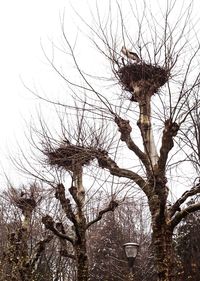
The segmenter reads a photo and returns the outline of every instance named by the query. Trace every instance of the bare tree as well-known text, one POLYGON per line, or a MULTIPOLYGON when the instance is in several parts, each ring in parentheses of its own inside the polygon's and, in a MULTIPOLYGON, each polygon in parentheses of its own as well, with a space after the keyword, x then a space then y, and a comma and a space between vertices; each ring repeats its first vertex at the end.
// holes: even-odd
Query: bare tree
MULTIPOLYGON (((55 195, 74 228, 75 238, 65 233, 63 225, 56 226, 52 218, 48 216, 42 219, 45 225, 59 237, 68 241, 73 245, 78 268, 78 280, 88 280, 85 236, 85 232, 88 227, 101 218, 103 213, 109 210, 114 210, 117 205, 116 201, 111 201, 107 208, 101 211, 93 221, 87 223, 84 212, 85 200, 85 189, 82 184, 82 177, 88 166, 101 169, 112 176, 115 182, 119 177, 120 190, 126 192, 128 186, 137 191, 141 190, 142 194, 146 196, 151 216, 152 230, 152 245, 158 281, 167 281, 176 280, 175 273, 175 259, 172 241, 174 229, 187 215, 200 209, 200 204, 197 198, 190 206, 185 205, 186 201, 200 192, 200 182, 194 179, 199 173, 199 95, 200 75, 198 70, 200 47, 198 36, 198 20, 192 22, 192 6, 197 2, 191 1, 180 9, 178 1, 166 1, 164 8, 158 8, 155 16, 147 0, 140 4, 128 0, 130 19, 134 21, 134 29, 123 14, 123 5, 116 4, 109 2, 106 16, 102 14, 101 7, 96 6, 96 15, 92 14, 94 22, 90 25, 78 14, 80 21, 87 26, 92 34, 90 38, 94 44, 110 65, 114 76, 108 80, 102 76, 97 77, 93 72, 90 76, 78 62, 76 51, 78 41, 74 46, 69 42, 63 21, 62 26, 63 37, 67 48, 62 50, 63 55, 69 54, 74 64, 81 81, 77 83, 73 75, 56 66, 55 60, 46 56, 51 65, 64 81, 68 87, 68 102, 47 99, 34 92, 39 98, 64 109, 64 114, 69 118, 75 114, 79 117, 77 126, 70 126, 67 118, 60 118, 63 138, 59 141, 52 137, 50 133, 42 123, 42 132, 43 146, 39 149, 46 157, 46 164, 68 172, 72 178, 72 183, 69 192, 75 203, 74 209, 65 194, 66 190, 63 183, 56 185, 55 195), (182 168, 188 176, 183 182, 187 189, 180 198, 169 203, 171 199, 169 189, 177 178, 182 176, 182 168), (111 85, 116 94, 110 93, 111 85), (99 88, 97 81, 103 83, 99 88), (190 163, 189 169, 184 163, 190 163), (196 170, 191 170, 194 164, 196 170), (64 121, 68 121, 68 128, 64 121), (117 14, 112 14, 114 9, 117 14)), ((181 181, 177 186, 177 191, 181 186, 181 181)))
POLYGON ((4 237, 3 239, 5 244, 2 248, 2 255, 0 264, 1 272, 0 280, 17 280, 15 281, 24 280, 40 280, 40 277, 45 278, 51 277, 44 270, 43 273, 38 270, 39 266, 40 260, 45 250, 47 244, 51 241, 53 237, 49 235, 45 237, 39 238, 33 232, 33 214, 40 201, 40 197, 38 197, 38 186, 34 183, 28 188, 21 188, 21 191, 11 187, 1 195, 2 202, 8 201, 9 207, 6 219, 6 207, 2 205, 2 210, 4 213, 4 237))
MULTIPOLYGON (((73 129, 68 128, 71 132, 66 139, 53 142, 49 135, 45 132, 43 123, 41 138, 42 138, 42 146, 41 150, 45 158, 40 161, 44 161, 43 165, 51 169, 54 181, 49 183, 55 192, 55 199, 59 202, 60 210, 60 220, 55 221, 49 212, 44 217, 43 215, 42 221, 46 228, 50 230, 60 240, 61 255, 75 261, 77 268, 77 280, 82 281, 88 280, 88 270, 87 239, 87 230, 94 224, 100 220, 105 213, 115 210, 119 203, 112 195, 112 199, 108 198, 106 207, 100 208, 96 215, 90 217, 87 211, 87 206, 90 199, 88 192, 89 188, 85 187, 83 181, 86 175, 87 169, 95 159, 94 152, 84 147, 82 143, 85 139, 94 146, 95 142, 94 135, 89 140, 85 126, 83 125, 84 115, 79 115, 75 135, 72 134, 73 129), (76 144, 72 143, 76 140, 76 144), (65 186, 71 186, 68 188, 65 186)), ((97 137, 96 143, 101 140, 97 137)), ((66 129, 61 124, 62 130, 66 129)), ((87 173, 92 172, 89 169, 87 173)), ((98 188, 97 184, 94 185, 98 188)))
MULTIPOLYGON (((179 275, 181 280, 185 280, 190 279, 195 281, 199 280, 199 274, 200 270, 199 257, 200 252, 199 245, 198 240, 199 242, 199 212, 195 212, 197 213, 192 213, 188 215, 186 219, 182 221, 182 222, 178 227, 176 234, 175 243, 175 247, 178 257, 180 261, 180 270, 178 274, 179 275)), ((193 202, 188 202, 188 206, 189 205, 193 202)))
POLYGON ((116 209, 114 213, 110 213, 106 214, 104 220, 99 221, 99 223, 91 228, 88 235, 89 249, 89 261, 91 266, 90 271, 90 280, 113 280, 119 281, 128 279, 129 271, 127 260, 122 245, 128 241, 134 241, 140 243, 139 252, 134 267, 134 280, 154 280, 155 271, 153 267, 152 256, 150 253, 150 229, 146 224, 146 217, 147 215, 145 202, 139 200, 136 204, 132 198, 126 198, 123 203, 116 209))
POLYGON ((85 201, 85 189, 82 184, 82 166, 90 160, 90 155, 87 159, 87 153, 77 150, 78 147, 67 144, 61 154, 59 149, 53 152, 48 152, 49 158, 51 162, 51 165, 55 164, 68 170, 72 171, 72 184, 68 191, 76 204, 72 207, 72 201, 66 195, 65 188, 62 183, 57 185, 55 189, 55 197, 59 201, 66 218, 72 225, 71 233, 67 231, 62 222, 54 222, 53 218, 49 215, 43 216, 42 221, 46 228, 50 230, 60 239, 62 255, 68 258, 75 259, 77 267, 77 281, 88 281, 88 259, 86 243, 87 239, 86 234, 89 227, 99 221, 105 213, 116 210, 115 209, 118 205, 118 201, 111 200, 107 207, 99 211, 96 217, 92 221, 87 221, 87 214, 84 207, 85 201), (67 242, 71 244, 72 248, 72 253, 69 252, 67 242), (81 155, 75 155, 76 153, 81 155))

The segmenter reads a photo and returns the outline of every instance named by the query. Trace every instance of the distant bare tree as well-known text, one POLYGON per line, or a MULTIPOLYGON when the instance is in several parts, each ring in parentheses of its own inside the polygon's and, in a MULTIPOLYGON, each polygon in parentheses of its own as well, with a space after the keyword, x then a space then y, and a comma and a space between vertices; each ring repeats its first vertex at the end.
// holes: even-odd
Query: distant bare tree
MULTIPOLYGON (((48 235, 38 240, 34 237, 32 229, 32 223, 33 213, 40 201, 37 192, 38 192, 38 188, 36 184, 32 184, 29 188, 22 188, 20 191, 12 187, 3 194, 4 202, 7 200, 9 205, 8 217, 4 222, 4 238, 5 244, 2 248, 3 254, 0 263, 1 275, 0 280, 14 280, 18 281, 35 280, 40 280, 41 272, 38 271, 40 259, 44 252, 47 244, 52 240, 52 236, 48 235), (15 217, 15 213, 18 215, 15 217)), ((50 276, 44 271, 41 278, 49 278, 50 276)), ((4 207, 2 212, 6 213, 6 208, 4 207)))
POLYGON ((66 220, 68 220, 71 225, 71 231, 67 227, 66 229, 62 222, 55 222, 52 217, 48 214, 41 219, 47 229, 51 230, 60 240, 61 246, 61 254, 67 258, 75 259, 77 267, 77 281, 88 281, 88 265, 87 244, 86 246, 87 239, 86 234, 88 229, 97 222, 102 219, 103 214, 116 209, 118 205, 117 201, 113 200, 104 208, 98 212, 97 216, 93 220, 87 221, 87 214, 84 207, 85 203, 85 189, 82 183, 82 166, 90 161, 91 156, 82 152, 82 148, 68 144, 64 147, 62 147, 62 153, 59 148, 54 151, 46 152, 51 165, 57 165, 60 167, 64 167, 65 170, 72 172, 72 183, 69 192, 73 199, 75 204, 72 205, 72 201, 66 195, 65 186, 61 183, 55 187, 55 196, 60 204, 66 220), (69 244, 71 245, 71 252, 68 250, 70 249, 69 244))
MULTIPOLYGON (((195 212, 197 213, 192 213, 187 216, 178 227, 176 234, 175 243, 174 241, 175 245, 176 252, 179 258, 180 264, 178 275, 180 276, 180 280, 191 280, 198 281, 200 277, 200 264, 199 260, 200 255, 199 236, 199 230, 200 226, 199 221, 199 212, 195 212)), ((192 204, 188 201, 188 205, 192 204)))
POLYGON ((152 280, 155 274, 155 270, 153 266, 153 262, 152 255, 150 255, 150 230, 147 226, 145 217, 146 213, 144 202, 140 201, 136 205, 132 198, 127 199, 117 208, 115 212, 106 214, 104 220, 99 221, 99 223, 91 228, 88 235, 89 248, 90 274, 90 280, 110 280, 118 281, 125 280, 129 274, 129 271, 126 257, 122 245, 128 241, 134 241, 140 243, 139 251, 135 265, 135 273, 134 280, 138 281, 143 280, 148 281, 152 280))

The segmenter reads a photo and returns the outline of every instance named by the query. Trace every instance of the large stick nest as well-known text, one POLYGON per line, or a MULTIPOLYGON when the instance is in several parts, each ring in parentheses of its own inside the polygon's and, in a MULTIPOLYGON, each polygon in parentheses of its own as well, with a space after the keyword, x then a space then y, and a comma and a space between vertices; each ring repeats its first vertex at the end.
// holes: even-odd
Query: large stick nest
POLYGON ((37 204, 36 203, 35 199, 33 197, 27 198, 20 197, 22 198, 17 198, 16 197, 15 202, 17 206, 17 207, 21 209, 23 214, 25 214, 27 212, 33 213, 32 212, 36 207, 37 204))
POLYGON ((93 154, 90 150, 80 146, 69 144, 65 144, 67 145, 62 145, 58 148, 57 148, 52 151, 46 151, 45 153, 48 158, 48 161, 50 165, 55 165, 60 168, 64 168, 72 171, 77 165, 80 166, 88 165, 91 161, 95 158, 93 154))
POLYGON ((133 89, 132 85, 137 83, 137 82, 141 81, 145 82, 150 85, 150 84, 154 85, 154 93, 156 93, 161 86, 162 86, 168 81, 169 77, 169 71, 164 69, 163 68, 144 63, 140 64, 136 64, 132 63, 134 64, 128 64, 118 70, 118 75, 120 82, 123 86, 124 90, 132 92, 134 90, 133 89))

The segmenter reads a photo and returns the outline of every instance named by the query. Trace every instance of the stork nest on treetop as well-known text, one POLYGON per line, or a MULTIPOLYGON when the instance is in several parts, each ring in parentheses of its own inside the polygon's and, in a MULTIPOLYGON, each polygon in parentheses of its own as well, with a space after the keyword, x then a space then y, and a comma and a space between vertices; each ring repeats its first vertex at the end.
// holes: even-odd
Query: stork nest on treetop
POLYGON ((52 151, 46 151, 45 153, 48 158, 48 161, 50 165, 56 166, 60 168, 64 168, 67 170, 73 171, 77 166, 82 166, 87 165, 95 158, 92 154, 92 152, 85 148, 77 145, 68 144, 64 144, 57 148, 52 151))
POLYGON ((136 64, 132 63, 134 64, 128 64, 125 66, 121 67, 118 71, 118 75, 120 82, 125 90, 131 92, 133 92, 133 84, 144 85, 144 87, 151 87, 151 91, 149 92, 152 92, 152 90, 155 94, 161 86, 162 86, 168 81, 169 77, 169 71, 164 69, 163 68, 144 63, 140 64, 136 64))
POLYGON ((20 197, 15 199, 15 204, 16 202, 17 207, 21 209, 23 214, 25 214, 27 212, 31 212, 35 209, 37 204, 35 199, 33 197, 27 198, 20 197))

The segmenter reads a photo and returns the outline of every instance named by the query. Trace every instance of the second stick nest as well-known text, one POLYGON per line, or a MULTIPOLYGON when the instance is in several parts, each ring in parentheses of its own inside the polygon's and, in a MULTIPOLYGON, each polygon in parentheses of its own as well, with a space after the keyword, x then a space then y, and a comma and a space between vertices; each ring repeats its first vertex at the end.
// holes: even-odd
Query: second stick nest
POLYGON ((128 64, 120 68, 118 72, 118 76, 120 81, 124 89, 124 90, 132 92, 133 90, 133 86, 132 88, 133 83, 138 83, 141 81, 154 85, 154 93, 156 93, 161 86, 162 86, 168 81, 169 77, 169 71, 163 68, 156 66, 154 66, 149 64, 141 63, 143 64, 138 64, 132 63, 134 64, 128 64))
POLYGON ((77 145, 67 144, 66 145, 62 145, 59 147, 51 151, 46 151, 45 153, 48 158, 48 161, 50 165, 55 165, 60 168, 64 168, 68 170, 73 170, 75 166, 79 165, 80 166, 88 165, 95 157, 94 156, 90 150, 83 147, 77 145))

